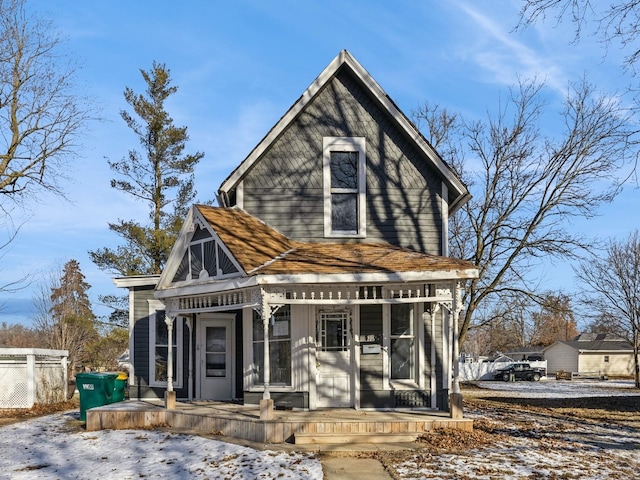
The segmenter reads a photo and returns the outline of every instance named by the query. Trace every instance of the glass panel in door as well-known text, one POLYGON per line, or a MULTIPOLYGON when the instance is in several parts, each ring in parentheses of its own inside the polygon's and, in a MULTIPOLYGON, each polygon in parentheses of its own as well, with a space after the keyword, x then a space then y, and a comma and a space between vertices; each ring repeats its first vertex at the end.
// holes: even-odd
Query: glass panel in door
POLYGON ((206 377, 222 377, 226 376, 227 346, 227 341, 226 337, 227 329, 223 326, 208 326, 206 329, 206 349, 205 353, 206 359, 206 377))

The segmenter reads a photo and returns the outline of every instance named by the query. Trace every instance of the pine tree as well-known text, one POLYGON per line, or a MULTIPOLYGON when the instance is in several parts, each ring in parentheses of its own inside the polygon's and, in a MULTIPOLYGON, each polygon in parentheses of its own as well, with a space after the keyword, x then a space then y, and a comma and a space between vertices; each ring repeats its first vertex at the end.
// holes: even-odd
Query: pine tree
POLYGON ((69 372, 75 371, 76 367, 89 360, 87 356, 87 346, 98 338, 98 334, 95 327, 95 317, 93 313, 88 293, 90 287, 81 271, 78 261, 72 259, 65 264, 59 276, 55 272, 48 283, 43 285, 41 297, 37 301, 38 314, 34 320, 34 329, 41 333, 49 348, 69 351, 69 372))
POLYGON ((149 222, 145 224, 135 220, 120 220, 116 223, 110 223, 109 228, 124 240, 124 244, 115 249, 103 248, 88 253, 99 268, 124 275, 161 273, 181 226, 182 219, 195 197, 193 169, 204 155, 200 152, 193 154, 183 154, 188 139, 187 128, 174 126, 171 118, 165 108, 165 101, 178 90, 171 83, 170 72, 165 65, 154 62, 151 71, 140 70, 147 85, 146 96, 136 93, 129 87, 125 88, 124 97, 135 113, 121 111, 122 118, 138 137, 144 153, 133 150, 119 162, 109 162, 110 167, 120 177, 111 181, 112 187, 148 204, 150 208, 149 222))

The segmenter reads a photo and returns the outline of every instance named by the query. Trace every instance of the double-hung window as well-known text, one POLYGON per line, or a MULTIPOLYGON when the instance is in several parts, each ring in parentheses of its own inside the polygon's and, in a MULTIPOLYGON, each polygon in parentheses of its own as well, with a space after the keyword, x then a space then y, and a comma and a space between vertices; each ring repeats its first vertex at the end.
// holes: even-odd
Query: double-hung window
MULTIPOLYGON (((167 386, 167 381, 168 353, 169 349, 168 338, 168 329, 165 320, 166 317, 164 308, 159 301, 149 301, 149 334, 150 338, 149 361, 149 384, 152 386, 167 386)), ((178 317, 174 319, 172 335, 173 367, 173 378, 174 386, 181 387, 182 381, 182 319, 178 317)))
MULTIPOLYGON (((269 326, 269 348, 270 386, 291 386, 292 371, 291 342, 291 317, 289 305, 284 305, 274 313, 269 326)), ((262 318, 258 313, 254 311, 253 322, 253 356, 254 374, 253 379, 254 385, 264 385, 264 330, 262 318)))
POLYGON ((366 234, 366 143, 364 137, 324 137, 323 142, 323 172, 324 194, 324 221, 325 237, 351 237, 364 238, 366 234))
POLYGON ((415 380, 415 345, 414 312, 414 304, 391 304, 390 327, 391 364, 390 373, 391 380, 415 380))

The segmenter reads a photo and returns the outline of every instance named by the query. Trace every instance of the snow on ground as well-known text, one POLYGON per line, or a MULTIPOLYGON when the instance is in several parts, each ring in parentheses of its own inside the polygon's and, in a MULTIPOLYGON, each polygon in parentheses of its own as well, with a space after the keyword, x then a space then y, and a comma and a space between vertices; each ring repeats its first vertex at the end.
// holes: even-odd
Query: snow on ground
POLYGON ((30 479, 170 479, 322 479, 322 468, 320 463, 313 455, 267 451, 260 451, 215 440, 164 431, 140 430, 131 430, 87 432, 77 429, 79 413, 77 411, 51 415, 14 424, 0 428, 0 478, 13 480, 30 479))
MULTIPOLYGON (((588 419, 561 415, 541 409, 531 411, 496 407, 467 411, 466 416, 483 423, 484 429, 494 435, 495 442, 460 452, 439 454, 426 450, 411 455, 403 462, 394 463, 391 467, 400 479, 529 479, 550 478, 589 479, 621 479, 638 478, 640 470, 640 430, 609 419, 588 419)), ((640 392, 632 390, 633 382, 597 382, 593 381, 563 382, 550 381, 536 382, 480 382, 479 387, 505 397, 570 398, 604 396, 635 396, 640 403, 640 392)))
POLYGON ((595 380, 577 380, 569 381, 544 378, 538 382, 521 381, 517 382, 491 381, 474 382, 480 388, 502 393, 512 397, 523 398, 569 398, 623 396, 634 395, 640 396, 640 392, 634 389, 634 382, 630 380, 609 380, 605 381, 595 380))

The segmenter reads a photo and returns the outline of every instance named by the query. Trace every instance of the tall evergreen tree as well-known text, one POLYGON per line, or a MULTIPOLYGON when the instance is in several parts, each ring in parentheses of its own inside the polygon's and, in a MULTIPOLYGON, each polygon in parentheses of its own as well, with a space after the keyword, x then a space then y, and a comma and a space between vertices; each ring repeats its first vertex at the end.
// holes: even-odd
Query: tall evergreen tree
POLYGON ((187 127, 176 127, 165 108, 165 101, 178 90, 171 83, 170 71, 165 65, 154 62, 150 71, 140 70, 147 85, 146 95, 137 94, 128 86, 123 94, 134 112, 121 111, 122 118, 138 137, 143 153, 133 150, 119 162, 109 162, 110 168, 120 177, 111 181, 112 187, 148 204, 150 208, 148 224, 133 220, 120 220, 116 223, 110 223, 109 228, 124 239, 124 244, 115 249, 103 248, 88 253, 99 268, 124 275, 145 274, 157 274, 162 271, 181 226, 182 218, 195 197, 194 182, 194 168, 204 154, 199 152, 192 154, 184 154, 185 145, 188 140, 187 127))
POLYGON ((78 261, 72 259, 65 264, 62 270, 53 273, 50 280, 43 283, 40 297, 36 299, 36 307, 38 312, 34 320, 34 329, 41 334, 49 348, 69 351, 69 368, 72 373, 76 366, 88 361, 87 354, 87 346, 98 338, 98 334, 95 328, 95 317, 93 313, 88 293, 90 287, 81 271, 78 261))

